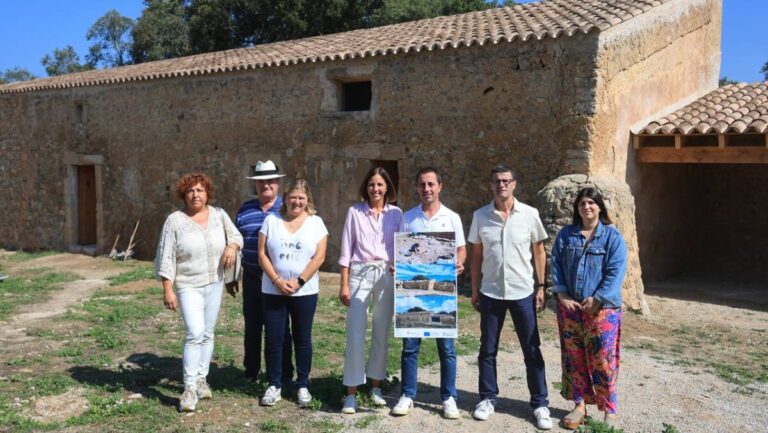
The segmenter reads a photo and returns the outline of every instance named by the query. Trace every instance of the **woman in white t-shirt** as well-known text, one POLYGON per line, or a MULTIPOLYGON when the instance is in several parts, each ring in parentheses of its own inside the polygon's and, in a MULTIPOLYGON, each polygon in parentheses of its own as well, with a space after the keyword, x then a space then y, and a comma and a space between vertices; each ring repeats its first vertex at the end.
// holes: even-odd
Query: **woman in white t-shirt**
POLYGON ((260 264, 264 272, 262 283, 263 298, 262 303, 266 337, 265 357, 267 378, 269 386, 261 400, 262 405, 271 406, 281 399, 282 357, 286 323, 290 315, 296 363, 299 406, 307 406, 311 401, 312 397, 308 389, 312 358, 312 346, 311 331, 318 298, 319 286, 318 270, 325 258, 328 232, 321 218, 317 216, 309 186, 305 180, 297 180, 288 186, 284 195, 279 217, 275 215, 267 216, 260 231, 258 248, 260 264))

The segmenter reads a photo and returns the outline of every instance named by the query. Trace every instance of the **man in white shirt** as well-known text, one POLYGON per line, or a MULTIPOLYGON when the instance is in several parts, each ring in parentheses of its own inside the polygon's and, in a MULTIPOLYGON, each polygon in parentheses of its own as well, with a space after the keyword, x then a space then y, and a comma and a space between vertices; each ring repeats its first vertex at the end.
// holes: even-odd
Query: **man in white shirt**
MULTIPOLYGON (((456 261, 458 274, 463 273, 466 252, 463 228, 459 215, 449 209, 440 202, 439 196, 443 186, 441 175, 435 167, 424 167, 416 175, 417 187, 421 200, 421 204, 404 213, 400 231, 416 233, 431 232, 454 232, 457 250, 456 261)), ((441 383, 440 390, 443 403, 443 416, 448 419, 455 419, 460 416, 456 403, 457 394, 456 387, 456 357, 453 338, 436 338, 441 368, 441 383)), ((392 411, 392 415, 406 415, 412 408, 417 389, 418 357, 422 338, 404 338, 401 359, 402 381, 402 396, 392 411)))
POLYGON ((489 184, 495 198, 492 202, 474 212, 468 239, 472 246, 471 262, 472 304, 481 315, 481 345, 478 357, 480 402, 472 413, 477 420, 486 420, 494 411, 499 393, 496 372, 496 359, 501 331, 507 311, 510 312, 524 357, 531 407, 539 429, 550 429, 552 425, 548 408, 548 395, 545 377, 545 366, 541 351, 536 312, 543 310, 545 303, 545 277, 546 255, 543 243, 547 236, 537 210, 516 200, 513 195, 516 184, 515 171, 509 166, 499 165, 492 170, 489 184), (536 278, 535 291, 533 274, 534 266, 536 278))

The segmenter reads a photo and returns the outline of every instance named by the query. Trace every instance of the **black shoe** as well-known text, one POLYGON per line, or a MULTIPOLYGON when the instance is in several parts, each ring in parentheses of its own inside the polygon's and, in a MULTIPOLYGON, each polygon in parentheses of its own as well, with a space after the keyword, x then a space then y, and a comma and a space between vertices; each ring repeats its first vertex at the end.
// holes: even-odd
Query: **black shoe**
POLYGON ((250 371, 246 371, 244 374, 245 379, 251 382, 255 382, 258 381, 259 375, 259 373, 258 372, 254 373, 250 371))

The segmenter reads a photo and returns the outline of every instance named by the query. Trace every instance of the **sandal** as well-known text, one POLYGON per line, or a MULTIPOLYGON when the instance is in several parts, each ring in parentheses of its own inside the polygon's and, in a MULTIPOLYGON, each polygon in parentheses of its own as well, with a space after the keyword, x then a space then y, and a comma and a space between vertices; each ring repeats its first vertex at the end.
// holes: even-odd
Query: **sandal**
POLYGON ((617 414, 613 413, 607 413, 606 411, 604 419, 604 423, 608 426, 613 428, 617 428, 619 424, 619 418, 617 414))
POLYGON ((583 422, 586 415, 586 406, 582 412, 577 405, 565 418, 562 419, 563 428, 571 430, 577 430, 583 422))

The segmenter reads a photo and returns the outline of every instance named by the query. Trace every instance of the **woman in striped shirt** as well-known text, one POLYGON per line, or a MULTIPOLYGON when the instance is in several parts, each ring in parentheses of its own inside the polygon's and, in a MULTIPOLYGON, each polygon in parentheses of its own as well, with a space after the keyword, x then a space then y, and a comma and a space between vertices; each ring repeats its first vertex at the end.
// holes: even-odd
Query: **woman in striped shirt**
POLYGON ((366 383, 366 376, 372 380, 371 400, 374 405, 381 406, 386 404, 381 395, 380 381, 387 377, 387 362, 388 340, 393 315, 394 285, 392 274, 394 258, 394 234, 401 224, 402 212, 398 207, 388 204, 396 200, 396 190, 387 171, 380 167, 375 167, 368 172, 360 187, 361 202, 351 207, 347 214, 342 236, 339 264, 341 268, 340 301, 348 307, 346 322, 347 334, 343 382, 348 391, 341 411, 346 414, 356 413, 357 404, 355 395, 358 386, 366 383), (370 302, 374 304, 371 347, 367 365, 365 365, 365 355, 368 309, 370 302))

